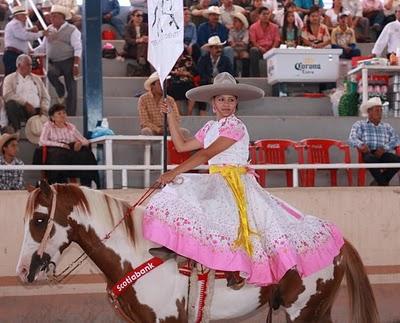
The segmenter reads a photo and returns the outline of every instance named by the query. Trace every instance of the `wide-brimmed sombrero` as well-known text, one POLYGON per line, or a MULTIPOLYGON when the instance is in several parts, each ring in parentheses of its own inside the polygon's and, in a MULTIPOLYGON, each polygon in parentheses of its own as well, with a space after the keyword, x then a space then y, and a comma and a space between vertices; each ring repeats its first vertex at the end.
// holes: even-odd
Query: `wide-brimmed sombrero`
POLYGON ((205 85, 194 88, 186 92, 186 97, 191 100, 199 102, 209 102, 214 97, 218 95, 232 95, 237 97, 239 101, 245 101, 257 99, 264 97, 264 91, 256 86, 245 84, 241 84, 237 83, 234 77, 230 73, 224 72, 217 75, 214 79, 213 84, 205 85))

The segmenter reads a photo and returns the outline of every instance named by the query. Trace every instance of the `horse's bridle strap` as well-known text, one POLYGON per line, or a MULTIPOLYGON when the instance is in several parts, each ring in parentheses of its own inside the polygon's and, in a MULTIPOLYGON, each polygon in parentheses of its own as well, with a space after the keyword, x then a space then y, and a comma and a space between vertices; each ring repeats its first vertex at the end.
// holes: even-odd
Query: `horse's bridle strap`
POLYGON ((51 233, 51 231, 54 225, 54 221, 56 205, 56 201, 57 193, 56 189, 52 186, 50 186, 50 187, 52 191, 52 198, 51 209, 46 229, 44 234, 37 252, 38 255, 42 258, 48 240, 51 233))

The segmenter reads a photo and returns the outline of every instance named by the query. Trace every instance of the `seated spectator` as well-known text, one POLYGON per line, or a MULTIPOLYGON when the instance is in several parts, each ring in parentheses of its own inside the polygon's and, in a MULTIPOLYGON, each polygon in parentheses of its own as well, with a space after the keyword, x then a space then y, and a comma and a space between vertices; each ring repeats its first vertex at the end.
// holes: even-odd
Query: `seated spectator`
MULTIPOLYGON (((219 19, 221 15, 221 8, 214 6, 210 6, 206 12, 203 14, 208 17, 208 22, 201 24, 198 28, 197 36, 198 38, 198 45, 201 47, 207 43, 209 38, 213 36, 218 36, 222 43, 226 43, 228 39, 228 29, 224 25, 219 22, 219 19)), ((233 49, 227 45, 224 49, 224 55, 230 59, 232 67, 234 63, 234 56, 233 49)), ((205 52, 202 53, 204 56, 205 52)))
POLYGON ((124 34, 124 24, 123 22, 118 16, 120 12, 120 8, 119 1, 117 0, 101 0, 102 10, 102 19, 103 23, 106 23, 111 25, 116 28, 118 35, 122 38, 124 34))
MULTIPOLYGON (((45 123, 42 130, 39 141, 39 147, 35 152, 33 164, 62 165, 97 165, 97 162, 89 146, 89 142, 77 129, 72 123, 68 122, 65 105, 55 104, 50 108, 48 113, 50 120, 45 123), (45 160, 42 159, 45 155, 45 160)), ((46 171, 47 180, 50 184, 55 183, 66 183, 69 178, 80 178, 80 184, 91 188, 92 180, 95 182, 98 189, 100 186, 98 171, 70 171, 58 170, 56 171, 46 171)))
POLYGON ((295 47, 299 44, 300 36, 300 31, 298 27, 296 26, 295 21, 295 13, 291 11, 286 11, 284 18, 283 26, 282 28, 281 35, 282 43, 287 45, 287 47, 295 47))
MULTIPOLYGON (((349 137, 349 144, 357 149, 361 152, 364 163, 400 163, 400 157, 393 153, 394 149, 400 144, 399 136, 390 124, 382 122, 382 103, 379 97, 373 97, 360 106, 360 111, 363 117, 367 117, 367 120, 361 120, 354 123, 351 129, 349 137)), ((398 169, 394 168, 381 169, 371 168, 369 170, 374 179, 369 185, 387 186, 394 175, 397 173, 398 169)))
POLYGON ((125 28, 124 39, 125 43, 122 55, 127 58, 131 58, 136 60, 139 67, 142 71, 141 75, 148 75, 150 70, 149 62, 148 64, 147 60, 148 40, 148 25, 143 22, 143 14, 140 10, 135 10, 131 13, 129 21, 125 28))
POLYGON ((385 23, 385 25, 391 22, 396 20, 395 9, 396 7, 400 5, 400 0, 385 0, 384 3, 383 9, 385 17, 384 25, 385 23))
MULTIPOLYGON (((223 53, 223 45, 226 43, 221 41, 218 36, 212 36, 208 41, 203 47, 208 53, 200 58, 197 66, 198 72, 200 76, 200 85, 212 84, 214 77, 218 74, 222 72, 227 72, 233 75, 233 67, 230 61, 223 53)), ((207 115, 206 111, 207 107, 205 103, 199 102, 200 115, 207 115)))
POLYGON ((295 2, 298 12, 304 17, 305 15, 309 15, 312 7, 315 7, 324 8, 324 5, 323 0, 295 0, 295 2))
POLYGON ((327 10, 325 13, 324 19, 324 23, 328 28, 331 31, 338 26, 338 20, 339 16, 343 11, 342 0, 334 0, 333 3, 332 8, 327 10))
POLYGON ((263 0, 262 2, 262 6, 266 7, 267 8, 273 13, 277 11, 278 9, 278 4, 277 0, 263 0))
POLYGON ((369 22, 368 18, 364 17, 363 16, 362 4, 360 0, 342 0, 343 10, 349 13, 349 23, 348 21, 349 26, 355 30, 356 36, 356 40, 360 42, 370 42, 369 29, 369 22), (357 26, 360 30, 359 32, 357 26))
POLYGON ((3 85, 3 96, 5 103, 5 107, 9 123, 13 127, 14 131, 18 131, 21 127, 21 123, 24 122, 32 116, 36 114, 44 113, 48 110, 50 103, 50 98, 46 88, 40 77, 31 73, 32 69, 32 61, 29 55, 23 54, 17 57, 17 71, 5 77, 3 85))
POLYGON ((8 0, 0 0, 0 21, 4 21, 7 17, 7 14, 9 9, 9 5, 7 1, 8 0))
POLYGON ((248 49, 249 41, 248 22, 246 17, 241 13, 235 13, 233 20, 233 28, 229 32, 228 42, 230 46, 234 49, 235 61, 236 69, 235 67, 236 72, 238 68, 238 60, 241 64, 241 76, 245 77, 249 77, 249 51, 248 49))
POLYGON ((245 13, 245 9, 237 5, 233 5, 233 0, 221 0, 222 5, 220 8, 221 14, 220 18, 220 22, 228 29, 232 29, 233 25, 233 15, 236 13, 245 13))
POLYGON ((193 23, 197 26, 199 26, 203 23, 207 22, 208 20, 206 17, 206 13, 210 5, 210 0, 200 0, 198 4, 191 6, 190 9, 192 15, 192 19, 193 23))
MULTIPOLYGON (((144 83, 144 88, 147 92, 139 97, 138 108, 140 123, 141 135, 163 135, 164 131, 164 116, 161 110, 162 105, 164 105, 163 94, 159 78, 158 73, 154 71, 144 83)), ((180 114, 176 102, 171 96, 167 96, 166 103, 170 109, 174 110, 178 123, 180 120, 180 114)), ((180 128, 181 132, 184 137, 188 137, 190 133, 186 128, 180 128)))
MULTIPOLYGON (((6 133, 0 136, 0 165, 23 165, 24 163, 16 157, 18 153, 19 148, 18 143, 18 136, 15 134, 10 134, 6 133)), ((0 170, 0 190, 20 190, 24 189, 23 178, 23 170, 0 170)))
POLYGON ((302 30, 301 37, 303 45, 308 46, 314 48, 330 48, 331 46, 330 34, 327 26, 321 23, 320 8, 316 6, 311 8, 308 15, 309 17, 302 30))
POLYGON ((265 7, 261 7, 259 10, 259 20, 255 23, 251 25, 249 31, 250 43, 252 47, 250 49, 250 77, 259 77, 260 73, 259 66, 259 60, 262 59, 264 54, 272 48, 277 48, 280 44, 280 40, 279 27, 275 24, 271 22, 271 11, 265 7))
POLYGON ((237 5, 243 8, 247 11, 251 9, 252 4, 252 0, 233 0, 233 4, 236 5, 237 5))
POLYGON ((374 46, 371 53, 375 56, 381 56, 383 51, 387 46, 387 56, 389 57, 391 53, 396 54, 397 48, 400 48, 400 5, 395 8, 395 12, 396 20, 386 25, 382 31, 374 46))
POLYGON ((283 27, 284 21, 284 17, 287 11, 288 12, 292 12, 294 15, 294 22, 296 27, 301 31, 304 25, 304 24, 301 17, 300 16, 297 12, 297 9, 295 3, 294 3, 290 0, 286 0, 284 8, 279 9, 275 12, 274 13, 274 22, 281 28, 283 27))
POLYGON ((355 34, 354 30, 347 25, 348 16, 346 12, 339 15, 339 26, 335 28, 332 32, 331 38, 332 48, 336 48, 343 49, 343 52, 340 58, 350 59, 353 57, 362 55, 360 51, 356 46, 355 34))
POLYGON ((252 6, 250 10, 249 18, 250 24, 251 25, 258 21, 259 19, 259 10, 262 6, 263 8, 263 0, 252 0, 252 6))
POLYGON ((383 11, 383 6, 381 0, 362 0, 363 16, 369 19, 370 27, 374 30, 379 34, 383 27, 383 25, 385 18, 383 11))
POLYGON ((197 62, 200 56, 200 49, 197 43, 197 29, 195 25, 191 20, 191 14, 190 10, 186 7, 184 7, 184 48, 188 54, 192 56, 194 62, 197 62))
MULTIPOLYGON (((186 98, 186 92, 196 86, 194 80, 197 75, 197 70, 195 69, 192 57, 184 49, 184 52, 177 61, 174 67, 170 73, 171 77, 169 81, 168 94, 172 96, 176 102, 178 106, 180 102, 187 100, 187 105, 188 108, 187 115, 192 115, 195 102, 186 98)), ((182 107, 179 109, 182 115, 183 113, 183 109, 182 107)))
POLYGON ((130 0, 131 6, 131 12, 138 10, 142 12, 143 14, 143 21, 144 23, 148 23, 148 11, 147 0, 130 0))

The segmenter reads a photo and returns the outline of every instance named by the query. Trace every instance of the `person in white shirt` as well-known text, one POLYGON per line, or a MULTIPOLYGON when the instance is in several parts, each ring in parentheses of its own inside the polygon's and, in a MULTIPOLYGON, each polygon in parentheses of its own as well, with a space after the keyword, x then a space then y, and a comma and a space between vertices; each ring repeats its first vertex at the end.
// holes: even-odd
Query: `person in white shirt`
POLYGON ((4 33, 4 51, 3 60, 5 71, 5 75, 11 74, 16 71, 16 60, 19 55, 29 52, 29 42, 37 39, 43 36, 43 35, 47 35, 47 31, 38 31, 37 26, 29 30, 25 29, 25 22, 27 18, 28 13, 24 7, 20 6, 16 6, 11 9, 13 19, 6 25, 4 33))
POLYGON ((396 20, 386 25, 382 31, 374 46, 371 53, 375 56, 381 56, 383 51, 387 46, 388 57, 392 53, 396 53, 397 48, 400 48, 400 5, 395 8, 395 12, 396 20))
POLYGON ((5 103, 5 108, 10 125, 13 127, 14 131, 18 131, 21 127, 21 122, 25 121, 35 114, 39 114, 47 112, 50 104, 50 98, 46 88, 39 77, 31 73, 32 69, 32 61, 29 55, 23 54, 17 57, 17 71, 6 76, 4 80, 3 89, 3 96, 5 103))
POLYGON ((66 100, 67 114, 73 117, 76 113, 77 95, 77 84, 75 77, 79 75, 79 69, 82 50, 81 33, 76 27, 66 21, 71 17, 70 13, 68 9, 62 6, 57 5, 53 5, 50 13, 52 23, 49 27, 50 35, 44 38, 42 44, 35 48, 35 53, 47 53, 49 61, 48 77, 50 82, 55 89, 58 97, 58 102, 62 105, 66 100), (62 76, 64 77, 65 85, 58 79, 62 76))
POLYGON ((283 27, 284 21, 284 17, 286 12, 293 12, 294 14, 295 22, 295 26, 300 30, 302 29, 304 25, 303 21, 300 16, 297 12, 295 3, 290 1, 285 1, 284 4, 284 8, 278 9, 278 10, 274 12, 273 21, 281 28, 283 27))
POLYGON ((383 7, 385 18, 385 25, 388 24, 388 23, 396 20, 395 13, 395 8, 400 5, 400 0, 385 0, 384 3, 384 7, 383 7))
POLYGON ((233 0, 221 0, 222 5, 220 8, 221 15, 220 16, 220 21, 226 28, 231 29, 232 29, 233 25, 233 15, 237 13, 241 13, 243 14, 245 13, 245 9, 239 6, 235 5, 233 5, 233 0))

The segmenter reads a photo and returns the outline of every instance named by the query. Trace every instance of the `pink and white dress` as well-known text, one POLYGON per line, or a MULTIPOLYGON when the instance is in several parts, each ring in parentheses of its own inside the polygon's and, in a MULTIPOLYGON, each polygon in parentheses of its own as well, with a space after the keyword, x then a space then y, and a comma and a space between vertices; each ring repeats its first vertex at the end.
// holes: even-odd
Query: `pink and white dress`
MULTIPOLYGON (((181 174, 183 181, 179 184, 169 184, 151 198, 144 215, 143 230, 145 238, 164 246, 179 254, 192 259, 212 269, 227 271, 240 271, 242 276, 246 278, 248 283, 259 285, 266 285, 277 283, 289 269, 295 267, 301 276, 307 276, 329 265, 338 254, 344 242, 341 233, 333 224, 310 215, 305 215, 267 192, 258 184, 253 175, 249 173, 240 176, 244 185, 247 204, 247 213, 250 229, 258 234, 250 235, 253 251, 252 256, 242 248, 236 248, 234 243, 237 237, 239 224, 238 208, 231 189, 220 173, 214 174, 181 174)), ((206 148, 221 136, 231 138, 237 141, 231 147, 209 160, 209 165, 247 165, 248 157, 249 136, 245 125, 235 115, 216 121, 209 121, 195 136, 206 148)))

